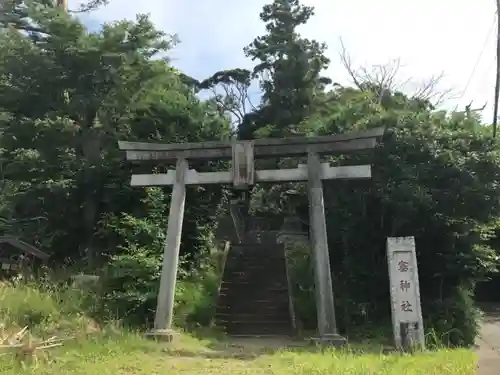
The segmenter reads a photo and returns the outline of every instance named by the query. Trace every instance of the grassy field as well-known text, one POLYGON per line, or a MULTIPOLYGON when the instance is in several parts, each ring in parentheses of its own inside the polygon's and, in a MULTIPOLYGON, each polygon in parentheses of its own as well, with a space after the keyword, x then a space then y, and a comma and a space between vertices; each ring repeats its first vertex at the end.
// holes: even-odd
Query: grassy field
POLYGON ((4 286, 0 287, 0 322, 10 327, 29 325, 37 337, 50 336, 56 333, 60 336, 72 335, 77 336, 60 347, 41 352, 31 364, 22 363, 10 354, 0 357, 0 375, 21 375, 25 374, 42 375, 146 375, 243 374, 322 374, 365 375, 369 374, 390 375, 446 375, 473 375, 476 370, 476 355, 468 350, 442 350, 418 353, 414 355, 382 354, 373 345, 368 347, 357 345, 347 349, 322 351, 313 347, 283 347, 283 342, 268 340, 234 340, 209 338, 201 339, 185 334, 180 334, 173 343, 156 343, 143 339, 140 335, 115 328, 101 329, 77 311, 68 296, 43 293, 34 288, 4 286))

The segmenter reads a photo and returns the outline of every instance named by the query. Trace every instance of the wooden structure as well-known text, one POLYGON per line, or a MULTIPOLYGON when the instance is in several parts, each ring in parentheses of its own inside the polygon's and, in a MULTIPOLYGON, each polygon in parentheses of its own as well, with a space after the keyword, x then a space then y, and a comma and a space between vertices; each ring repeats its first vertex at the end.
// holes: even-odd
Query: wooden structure
POLYGON ((0 236, 0 276, 7 277, 12 276, 24 269, 31 266, 34 260, 46 261, 49 257, 49 255, 41 251, 35 247, 13 236, 5 235, 7 236, 0 236))
POLYGON ((322 340, 335 340, 339 337, 337 333, 324 208, 322 180, 329 179, 371 179, 371 165, 333 167, 320 161, 320 156, 326 154, 343 153, 374 148, 378 137, 383 136, 383 128, 377 128, 366 132, 331 136, 260 139, 249 141, 222 141, 176 144, 168 144, 119 141, 120 149, 126 151, 126 160, 139 162, 152 161, 176 161, 176 168, 164 174, 142 174, 132 175, 131 186, 158 186, 173 185, 163 263, 155 320, 155 329, 153 334, 169 334, 172 320, 175 288, 186 192, 186 185, 211 184, 231 184, 241 189, 260 182, 275 183, 289 181, 307 181, 310 212, 310 238, 313 250, 319 335, 322 340), (299 164, 297 168, 270 170, 255 170, 254 163, 255 158, 284 157, 307 157, 307 164, 299 164), (187 167, 190 159, 232 160, 232 167, 230 171, 200 173, 187 167))

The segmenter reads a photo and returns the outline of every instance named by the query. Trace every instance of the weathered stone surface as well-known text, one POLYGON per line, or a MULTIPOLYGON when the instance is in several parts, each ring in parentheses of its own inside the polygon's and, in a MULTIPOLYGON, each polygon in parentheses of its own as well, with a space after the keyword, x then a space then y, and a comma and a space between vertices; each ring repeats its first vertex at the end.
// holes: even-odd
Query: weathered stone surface
POLYGON ((337 348, 343 347, 347 342, 346 338, 340 335, 336 334, 326 334, 319 337, 314 337, 310 338, 310 340, 313 344, 323 346, 331 346, 337 348))
POLYGON ((160 342, 172 342, 176 334, 176 332, 170 329, 156 329, 146 333, 145 336, 146 338, 154 340, 160 342))

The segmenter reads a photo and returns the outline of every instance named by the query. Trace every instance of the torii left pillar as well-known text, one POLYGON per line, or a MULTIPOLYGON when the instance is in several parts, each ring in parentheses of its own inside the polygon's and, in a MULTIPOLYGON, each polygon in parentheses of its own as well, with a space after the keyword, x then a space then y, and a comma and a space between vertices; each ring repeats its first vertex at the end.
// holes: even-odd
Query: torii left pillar
POLYGON ((188 163, 186 159, 178 159, 176 166, 176 176, 171 198, 168 221, 166 239, 164 248, 163 261, 159 290, 158 294, 154 328, 147 336, 153 338, 164 341, 172 341, 174 333, 172 329, 173 312, 180 246, 184 213, 186 194, 186 185, 185 180, 188 169, 188 163))

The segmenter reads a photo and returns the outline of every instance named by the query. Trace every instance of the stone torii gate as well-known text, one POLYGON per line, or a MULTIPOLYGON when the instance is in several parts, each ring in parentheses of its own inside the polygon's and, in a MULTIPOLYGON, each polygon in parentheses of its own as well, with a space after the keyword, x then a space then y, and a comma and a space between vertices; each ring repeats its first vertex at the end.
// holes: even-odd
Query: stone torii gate
POLYGON ((173 333, 171 329, 173 315, 174 299, 186 193, 186 185, 213 184, 224 184, 233 183, 235 187, 247 187, 259 182, 307 181, 308 187, 310 226, 310 239, 313 251, 318 327, 318 332, 322 341, 339 341, 334 308, 334 299, 328 248, 322 181, 328 179, 371 179, 371 165, 331 167, 328 163, 321 163, 319 155, 326 154, 343 153, 374 148, 378 137, 383 135, 383 128, 377 128, 366 132, 328 136, 259 139, 248 141, 237 140, 174 144, 168 144, 119 141, 119 148, 126 151, 126 158, 130 161, 176 161, 176 169, 163 174, 133 174, 131 180, 131 186, 173 186, 170 205, 166 238, 154 326, 149 335, 171 339, 173 333), (254 158, 284 157, 288 156, 302 157, 307 156, 307 165, 299 164, 296 169, 254 170, 254 158), (188 159, 232 160, 232 168, 228 171, 199 173, 188 166, 188 159))

